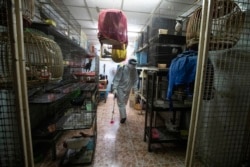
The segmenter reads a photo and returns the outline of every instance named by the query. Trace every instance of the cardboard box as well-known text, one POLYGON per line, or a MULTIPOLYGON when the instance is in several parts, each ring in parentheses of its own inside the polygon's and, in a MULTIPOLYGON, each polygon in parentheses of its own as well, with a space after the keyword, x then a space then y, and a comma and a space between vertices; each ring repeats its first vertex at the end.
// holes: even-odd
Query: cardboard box
POLYGON ((134 108, 137 110, 142 110, 142 108, 141 104, 138 103, 134 105, 134 108))
POLYGON ((129 107, 134 108, 135 102, 136 101, 130 100, 129 101, 129 107))

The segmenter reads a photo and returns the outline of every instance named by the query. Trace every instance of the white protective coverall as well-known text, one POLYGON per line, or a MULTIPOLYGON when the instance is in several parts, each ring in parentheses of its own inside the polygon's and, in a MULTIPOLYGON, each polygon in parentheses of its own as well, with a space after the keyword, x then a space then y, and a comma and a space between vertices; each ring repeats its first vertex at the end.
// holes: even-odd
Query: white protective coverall
MULTIPOLYGON (((119 68, 114 77, 113 82, 113 92, 117 97, 117 103, 119 108, 120 116, 121 119, 126 119, 126 107, 131 89, 133 88, 134 92, 137 91, 138 75, 136 68, 136 64, 131 64, 129 60, 129 63, 119 68)), ((137 61, 133 59, 135 62, 137 61)))

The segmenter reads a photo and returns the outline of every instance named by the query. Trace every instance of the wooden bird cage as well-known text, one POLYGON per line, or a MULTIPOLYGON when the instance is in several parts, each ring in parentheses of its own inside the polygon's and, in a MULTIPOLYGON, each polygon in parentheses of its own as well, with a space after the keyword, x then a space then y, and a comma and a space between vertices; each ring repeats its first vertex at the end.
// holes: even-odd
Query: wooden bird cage
MULTIPOLYGON (((33 17, 34 17, 35 11, 35 1, 33 0, 21 0, 22 8, 23 24, 24 27, 27 27, 31 25, 33 17)), ((2 17, 0 18, 6 18, 0 20, 0 25, 7 25, 8 19, 8 17, 6 16, 10 15, 6 12, 8 11, 7 8, 11 7, 11 3, 6 3, 7 0, 4 0, 0 1, 0 13, 2 17), (10 5, 8 6, 7 4, 8 4, 10 5)))
MULTIPOLYGON (((56 82, 62 80, 63 70, 63 59, 61 50, 58 44, 51 39, 40 33, 33 31, 25 31, 24 34, 25 59, 26 69, 27 83, 29 87, 32 86, 42 84, 50 81, 56 82)), ((6 32, 0 32, 0 44, 1 48, 0 57, 1 57, 0 64, 1 62, 0 74, 1 78, 0 83, 2 84, 11 83, 11 78, 10 71, 12 63, 11 64, 12 59, 9 55, 11 47, 8 43, 8 37, 6 32)))
MULTIPOLYGON (((220 50, 228 48, 232 48, 237 42, 239 40, 244 23, 245 17, 245 13, 241 11, 241 10, 238 5, 234 2, 230 0, 216 0, 214 3, 212 21, 212 25, 210 34, 209 50, 220 50)), ((187 47, 191 46, 195 44, 197 45, 199 41, 200 30, 202 14, 202 7, 199 8, 195 10, 195 11, 188 21, 186 37, 187 47)))
POLYGON ((30 31, 30 28, 29 31, 25 31, 24 34, 24 44, 25 48, 26 64, 27 80, 30 85, 34 82, 54 81, 58 81, 62 79, 63 71, 63 58, 62 54, 61 49, 57 43, 51 39, 46 36, 42 33, 38 31, 30 31))

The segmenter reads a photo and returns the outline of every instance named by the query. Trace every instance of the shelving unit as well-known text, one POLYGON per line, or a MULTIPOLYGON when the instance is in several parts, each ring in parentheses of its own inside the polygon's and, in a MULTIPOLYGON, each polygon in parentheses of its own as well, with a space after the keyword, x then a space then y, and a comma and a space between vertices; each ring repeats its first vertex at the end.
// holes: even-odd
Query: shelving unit
MULTIPOLYGON (((85 157, 83 162, 79 164, 90 164, 92 161, 94 156, 95 150, 97 131, 96 117, 97 103, 97 83, 76 83, 73 85, 71 84, 54 89, 47 93, 40 95, 36 96, 32 99, 30 101, 31 117, 33 121, 32 126, 39 123, 43 121, 43 124, 36 128, 34 128, 33 137, 33 144, 46 143, 51 144, 52 154, 52 160, 56 159, 56 144, 57 140, 62 136, 62 132, 70 130, 85 130, 87 129, 92 131, 90 143, 91 147, 88 145, 88 162, 85 157), (76 107, 69 103, 71 100, 78 97, 79 95, 84 97, 85 102, 82 106, 76 107), (35 118, 38 112, 40 114, 40 118, 35 118), (48 99, 48 96, 52 96, 53 94, 53 99, 48 99), (81 94, 77 93, 81 91, 81 94), (35 110, 39 110, 36 113, 35 110), (46 117, 46 121, 44 120, 46 117), (92 153, 90 156, 90 152, 92 153)), ((85 154, 82 150, 80 151, 85 154)), ((64 160, 65 158, 61 159, 64 160)))
POLYGON ((144 141, 148 141, 148 151, 152 151, 151 145, 155 143, 178 143, 186 140, 187 136, 183 133, 187 131, 182 123, 183 113, 191 110, 192 104, 186 104, 182 101, 174 101, 174 106, 173 111, 169 111, 169 101, 159 98, 158 91, 159 93, 159 81, 161 81, 161 77, 166 76, 166 71, 148 71, 147 80, 147 95, 146 99, 147 103, 146 105, 145 122, 144 137, 144 141), (179 121, 179 125, 177 125, 176 120, 177 117, 176 112, 179 111, 180 113, 179 121))
POLYGON ((137 69, 140 74, 139 92, 138 94, 140 98, 143 102, 146 102, 147 100, 146 96, 147 92, 146 85, 146 80, 148 71, 162 71, 167 70, 167 68, 163 69, 162 68, 158 68, 158 64, 166 64, 166 67, 169 67, 171 63, 171 60, 176 57, 179 53, 183 51, 185 47, 185 36, 174 35, 164 34, 159 34, 156 36, 149 38, 150 27, 146 27, 148 28, 141 34, 141 38, 146 38, 141 40, 138 45, 139 45, 137 52, 136 50, 137 58, 137 59, 139 63, 137 69), (145 51, 145 54, 140 54, 145 51), (147 60, 146 64, 145 60, 147 60))
POLYGON ((142 100, 146 101, 146 95, 147 91, 146 88, 146 84, 147 72, 150 71, 158 71, 158 68, 154 67, 137 67, 136 69, 138 70, 140 74, 139 79, 139 89, 138 94, 142 100))
POLYGON ((69 165, 76 165, 91 164, 94 157, 96 143, 97 131, 96 113, 97 107, 97 84, 95 83, 85 83, 81 85, 80 89, 82 93, 82 96, 84 96, 84 100, 83 105, 79 106, 81 108, 74 108, 74 107, 67 110, 61 118, 57 121, 56 126, 57 130, 59 131, 74 130, 78 130, 91 129, 92 132, 90 136, 90 140, 87 146, 83 147, 75 152, 74 151, 75 156, 68 156, 72 150, 68 149, 66 151, 64 157, 61 162, 61 163, 69 165))
POLYGON ((149 42, 150 48, 149 46, 148 53, 148 61, 152 64, 156 66, 159 64, 166 64, 166 67, 169 67, 171 63, 171 60, 174 58, 185 49, 186 37, 184 36, 175 35, 165 34, 159 34, 159 35, 152 37, 149 42))
POLYGON ((88 55, 89 53, 86 49, 81 47, 78 43, 75 42, 67 36, 59 31, 57 28, 51 25, 46 24, 37 22, 33 22, 31 26, 31 28, 38 30, 46 34, 47 35, 51 35, 61 48, 64 55, 65 57, 66 53, 68 53, 73 52, 78 53, 81 55, 88 55))
POLYGON ((71 149, 67 149, 65 153, 64 157, 61 162, 64 166, 65 164, 70 165, 78 165, 91 164, 94 158, 96 142, 97 132, 96 112, 97 108, 98 100, 99 66, 99 60, 97 56, 95 59, 95 72, 89 76, 87 73, 81 77, 91 77, 91 80, 87 80, 85 79, 80 81, 81 85, 79 88, 82 94, 84 101, 83 105, 77 108, 73 107, 66 111, 63 117, 58 121, 56 126, 58 131, 75 130, 80 130, 91 129, 92 133, 88 144, 75 152, 73 156, 69 156, 71 149))
MULTIPOLYGON (((89 137, 90 139, 88 144, 75 152, 74 156, 68 156, 71 150, 67 149, 64 156, 61 160, 62 164, 76 165, 91 164, 94 158, 96 142, 97 131, 96 114, 98 99, 99 70, 99 58, 95 54, 90 52, 61 32, 54 26, 41 23, 33 23, 31 28, 37 30, 50 36, 61 48, 63 56, 65 63, 63 79, 63 82, 55 84, 52 88, 48 89, 50 95, 53 95, 53 100, 60 101, 62 95, 66 105, 68 106, 59 111, 53 111, 57 118, 49 118, 54 115, 40 113, 40 119, 53 119, 53 124, 55 136, 42 141, 37 139, 35 142, 50 143, 52 148, 52 159, 56 159, 56 150, 55 146, 57 141, 63 132, 75 130, 87 130, 92 132, 89 137), (83 63, 86 62, 86 59, 92 59, 92 66, 96 66, 93 71, 87 72, 83 63), (71 96, 71 87, 77 85, 73 90, 77 89, 80 94, 77 96, 71 96), (79 104, 74 105, 72 101, 74 99, 79 100, 79 104), (72 73, 72 71, 79 71, 79 73, 72 73), (77 79, 74 77, 77 76, 77 79)), ((46 100, 49 96, 43 93, 40 97, 44 96, 46 100)), ((64 106, 64 104, 54 103, 60 105, 53 108, 60 108, 60 106, 64 106)), ((36 107, 30 110, 32 114, 36 107)), ((45 102, 40 103, 42 107, 45 102)), ((43 108, 41 112, 44 112, 43 108)), ((49 104, 48 108, 50 108, 49 104)))

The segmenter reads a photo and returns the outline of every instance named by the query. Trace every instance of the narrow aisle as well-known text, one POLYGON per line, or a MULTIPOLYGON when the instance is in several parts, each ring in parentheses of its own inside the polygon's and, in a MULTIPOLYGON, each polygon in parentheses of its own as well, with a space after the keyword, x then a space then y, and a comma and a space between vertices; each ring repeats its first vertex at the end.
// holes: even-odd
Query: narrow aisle
MULTIPOLYGON (((147 142, 144 142, 143 138, 144 130, 144 122, 145 116, 144 111, 141 116, 141 111, 136 110, 130 107, 128 102, 127 109, 127 119, 124 124, 120 124, 120 120, 118 108, 117 103, 115 107, 114 118, 114 123, 112 124, 110 123, 112 115, 113 105, 113 94, 109 94, 105 104, 103 100, 98 104, 97 115, 97 141, 94 159, 93 163, 90 165, 86 165, 89 167, 184 167, 185 153, 185 149, 183 148, 177 147, 171 144, 165 144, 163 150, 161 145, 155 144, 154 147, 158 151, 148 152, 147 147, 147 142)), ((48 154, 44 160, 40 163, 36 163, 35 167, 59 167, 60 162, 62 159, 66 149, 62 147, 64 141, 71 136, 76 136, 84 130, 75 130, 73 131, 69 131, 64 133, 61 138, 57 142, 56 146, 57 152, 57 159, 53 161, 51 158, 51 150, 49 150, 48 154)))
MULTIPOLYGON (((183 148, 181 149, 170 144, 164 150, 160 149, 156 152, 147 152, 147 143, 143 141, 144 125, 145 114, 141 115, 139 111, 132 108, 127 105, 127 119, 124 124, 120 124, 119 110, 117 104, 115 105, 114 120, 113 125, 111 122, 113 106, 113 94, 109 94, 106 103, 102 101, 99 103, 97 111, 97 142, 94 163, 90 166, 97 167, 184 167, 185 154, 185 150, 183 148)), ((156 144, 155 147, 160 148, 162 147, 156 144)))

